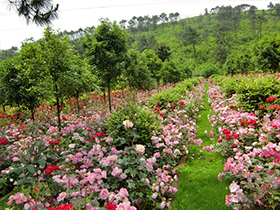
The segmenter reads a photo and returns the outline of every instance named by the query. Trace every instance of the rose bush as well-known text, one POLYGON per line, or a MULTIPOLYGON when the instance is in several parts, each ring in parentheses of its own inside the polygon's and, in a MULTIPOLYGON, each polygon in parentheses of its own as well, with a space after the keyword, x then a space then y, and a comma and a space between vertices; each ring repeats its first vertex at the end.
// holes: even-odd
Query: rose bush
POLYGON ((217 141, 215 151, 222 152, 226 160, 223 172, 219 174, 219 179, 225 178, 232 181, 229 187, 230 191, 228 196, 226 196, 226 204, 233 206, 234 209, 250 209, 257 205, 266 209, 274 209, 279 206, 279 190, 280 184, 279 180, 280 176, 279 164, 280 150, 280 136, 279 134, 280 130, 279 123, 280 117, 278 109, 269 109, 271 103, 275 101, 273 96, 269 96, 265 103, 262 105, 261 109, 251 113, 243 111, 238 105, 238 96, 233 94, 230 98, 227 98, 221 87, 217 86, 212 83, 208 92, 213 111, 209 118, 213 128, 213 140, 217 141), (262 110, 266 110, 265 114, 262 110))
POLYGON ((71 105, 77 103, 73 100, 65 105, 61 117, 63 127, 60 132, 56 125, 55 107, 46 105, 38 109, 35 121, 4 114, 1 123, 0 134, 2 141, 1 146, 1 174, 4 179, 15 177, 12 181, 15 187, 16 194, 11 196, 8 203, 15 209, 59 209, 63 208, 88 209, 161 209, 170 207, 172 199, 177 191, 175 183, 178 179, 177 168, 180 158, 188 153, 188 145, 192 143, 201 144, 201 140, 195 138, 195 117, 201 105, 204 89, 204 83, 199 84, 191 91, 179 91, 183 94, 177 102, 170 103, 162 110, 165 116, 145 106, 148 99, 159 91, 139 92, 133 95, 128 92, 113 94, 113 114, 108 113, 102 97, 97 95, 90 95, 79 102, 80 106, 71 105), (78 112, 74 107, 80 107, 78 112))

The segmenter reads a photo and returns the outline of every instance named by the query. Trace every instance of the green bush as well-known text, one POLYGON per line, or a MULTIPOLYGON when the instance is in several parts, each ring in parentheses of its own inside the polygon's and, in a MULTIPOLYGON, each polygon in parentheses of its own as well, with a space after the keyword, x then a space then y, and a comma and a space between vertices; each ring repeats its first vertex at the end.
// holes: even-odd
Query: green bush
POLYGON ((220 74, 220 70, 215 64, 209 63, 204 63, 199 67, 201 70, 201 76, 206 77, 204 78, 209 78, 211 75, 216 74, 220 74))
POLYGON ((250 111, 259 110, 259 106, 266 103, 266 99, 270 96, 278 96, 280 93, 280 81, 276 80, 276 75, 264 74, 250 74, 248 75, 238 75, 234 77, 215 77, 216 84, 221 85, 226 93, 227 96, 231 96, 233 94, 238 94, 240 103, 239 106, 245 111, 252 112, 250 111))
MULTIPOLYGON (((110 118, 107 124, 107 128, 110 133, 110 135, 114 140, 113 144, 119 149, 123 149, 127 146, 130 146, 138 144, 146 145, 146 149, 151 147, 151 138, 154 132, 158 130, 162 122, 156 118, 159 116, 154 113, 151 113, 148 108, 142 107, 137 104, 133 103, 128 103, 125 107, 121 107, 111 114, 110 118), (132 126, 126 127, 123 122, 127 120, 133 123, 132 126)), ((145 152, 149 153, 148 149, 145 152)), ((152 151, 149 152, 152 154, 152 151)))
POLYGON ((147 103, 149 106, 154 108, 155 107, 159 106, 161 108, 159 109, 164 109, 168 107, 168 104, 172 103, 175 104, 185 96, 187 90, 192 90, 194 86, 198 85, 200 82, 202 78, 200 76, 199 78, 195 78, 187 79, 180 83, 173 86, 174 87, 169 90, 166 90, 154 95, 154 96, 149 99, 147 103))

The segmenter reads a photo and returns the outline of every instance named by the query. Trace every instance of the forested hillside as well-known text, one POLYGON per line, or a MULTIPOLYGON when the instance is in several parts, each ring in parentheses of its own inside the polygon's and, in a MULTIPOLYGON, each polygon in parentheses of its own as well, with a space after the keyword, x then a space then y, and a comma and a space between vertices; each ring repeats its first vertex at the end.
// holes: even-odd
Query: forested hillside
MULTIPOLYGON (((165 65, 167 69, 173 68, 174 73, 186 77, 202 75, 207 77, 214 73, 243 73, 260 69, 276 71, 278 69, 279 55, 278 51, 279 43, 279 38, 277 35, 279 31, 280 4, 273 4, 271 1, 268 6, 268 10, 259 10, 254 5, 242 4, 235 7, 229 6, 220 6, 210 9, 205 8, 204 14, 196 17, 181 19, 179 13, 162 14, 158 15, 133 17, 129 20, 123 20, 118 23, 120 27, 128 32, 128 43, 129 49, 134 49, 141 53, 146 49, 153 49, 162 61, 166 60, 165 65)), ((85 49, 82 42, 86 34, 93 34, 96 29, 95 25, 84 29, 81 28, 76 31, 64 31, 59 33, 62 36, 68 35, 71 43, 77 52, 83 58, 85 49)), ((16 54, 16 47, 9 49, 0 51, 0 61, 12 57, 16 54)))
POLYGON ((0 209, 42 209, 46 210, 63 209, 105 209, 109 210, 124 209, 136 210, 155 209, 279 209, 280 169, 280 98, 280 37, 279 32, 280 4, 269 3, 268 10, 259 11, 254 5, 224 6, 205 10, 205 15, 180 20, 180 13, 174 13, 132 18, 118 23, 105 19, 100 19, 100 25, 69 32, 59 32, 47 26, 41 39, 37 40, 30 38, 23 43, 20 49, 14 48, 1 51, 0 72, 0 197, 0 209), (222 182, 218 185, 217 178, 222 182))

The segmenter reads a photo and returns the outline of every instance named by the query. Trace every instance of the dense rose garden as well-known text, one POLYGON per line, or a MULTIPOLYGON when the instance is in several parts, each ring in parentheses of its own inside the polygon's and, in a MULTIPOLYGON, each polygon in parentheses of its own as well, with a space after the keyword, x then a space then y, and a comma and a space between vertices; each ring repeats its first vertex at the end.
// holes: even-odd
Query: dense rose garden
POLYGON ((232 206, 235 209, 252 209, 257 206, 266 209, 274 209, 279 207, 279 202, 280 172, 279 168, 280 164, 280 146, 279 142, 280 134, 280 120, 278 100, 277 95, 266 96, 266 100, 263 104, 259 104, 259 108, 251 112, 246 112, 240 107, 238 95, 234 94, 229 97, 223 91, 221 86, 214 85, 210 80, 210 87, 208 92, 212 110, 209 116, 209 120, 212 124, 213 130, 213 139, 217 142, 215 145, 215 150, 222 153, 225 159, 224 170, 218 176, 219 179, 228 179, 231 183, 229 187, 230 194, 226 196, 226 205, 232 206))
MULTIPOLYGON (((9 198, 8 205, 15 209, 44 209, 48 210, 67 209, 102 209, 106 210, 123 209, 169 209, 177 191, 179 171, 178 164, 187 157, 190 144, 201 145, 202 139, 196 139, 196 120, 199 109, 203 106, 203 97, 205 93, 205 80, 198 80, 195 82, 179 83, 175 85, 167 85, 156 90, 141 92, 122 91, 113 93, 113 111, 109 114, 106 102, 102 95, 90 94, 77 101, 71 100, 64 105, 61 117, 62 129, 57 128, 56 106, 42 106, 37 110, 35 122, 27 117, 28 113, 2 113, 0 118, 1 178, 0 192, 4 194, 13 189, 13 193, 9 198)), ((218 179, 230 180, 229 193, 225 199, 225 204, 235 209, 252 209, 258 206, 264 209, 275 209, 279 207, 280 163, 280 132, 279 97, 274 94, 266 96, 265 101, 259 103, 257 109, 251 112, 243 110, 241 102, 242 97, 235 94, 226 94, 226 90, 209 79, 209 102, 212 107, 208 117, 213 129, 209 133, 214 143, 202 149, 221 153, 224 158, 224 170, 218 175, 218 179)), ((273 77, 274 80, 278 82, 278 77, 273 77)))
POLYGON ((188 90, 184 89, 183 93, 177 102, 168 103, 164 100, 151 102, 152 106, 147 106, 147 101, 159 92, 166 91, 176 86, 167 86, 147 92, 132 92, 126 91, 113 93, 113 112, 109 113, 102 95, 91 94, 79 101, 80 107, 74 99, 64 105, 61 117, 62 123, 61 131, 57 126, 57 118, 55 114, 55 107, 46 105, 39 108, 36 113, 34 122, 26 117, 27 113, 18 113, 14 114, 2 113, 0 121, 1 175, 2 193, 14 186, 14 194, 9 197, 8 205, 15 209, 46 209, 50 210, 61 209, 106 209, 110 210, 117 209, 162 209, 170 207, 177 190, 178 170, 178 165, 181 159, 188 154, 188 145, 193 143, 201 146, 202 140, 195 138, 195 120, 202 103, 204 92, 205 80, 188 90))

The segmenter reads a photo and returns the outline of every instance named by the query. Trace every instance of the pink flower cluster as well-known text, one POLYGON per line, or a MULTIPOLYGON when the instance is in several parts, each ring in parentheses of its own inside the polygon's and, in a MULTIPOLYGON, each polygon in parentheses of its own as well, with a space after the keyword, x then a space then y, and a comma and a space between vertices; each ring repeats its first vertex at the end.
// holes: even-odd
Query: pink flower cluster
MULTIPOLYGON (((274 197, 278 192, 280 188, 280 176, 275 172, 279 169, 280 155, 280 146, 278 143, 280 139, 280 129, 279 125, 280 115, 276 110, 272 115, 266 115, 262 118, 258 117, 258 112, 252 113, 245 113, 240 109, 236 110, 229 107, 236 107, 238 102, 236 95, 234 95, 230 98, 226 98, 220 87, 212 84, 209 89, 208 94, 212 109, 212 115, 208 118, 212 124, 214 137, 217 141, 215 150, 223 153, 227 160, 224 166, 224 171, 217 176, 221 180, 223 176, 233 180, 230 186, 230 195, 226 195, 226 204, 231 206, 235 209, 251 208, 255 205, 259 205, 270 209, 270 205, 275 202, 274 197)), ((270 102, 277 99, 270 97, 266 100, 270 102)))

